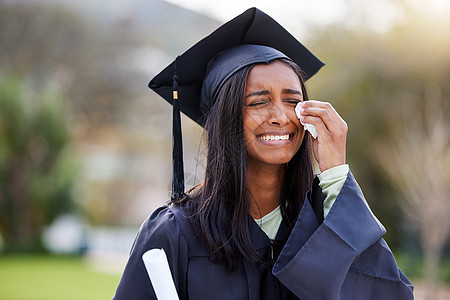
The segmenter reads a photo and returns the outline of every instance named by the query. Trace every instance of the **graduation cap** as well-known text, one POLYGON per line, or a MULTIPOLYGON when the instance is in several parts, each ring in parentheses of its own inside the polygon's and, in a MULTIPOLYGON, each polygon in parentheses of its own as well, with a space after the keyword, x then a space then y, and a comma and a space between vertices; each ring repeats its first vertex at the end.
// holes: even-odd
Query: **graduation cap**
POLYGON ((249 65, 260 63, 267 63, 278 58, 288 58, 295 62, 303 71, 305 75, 305 80, 314 75, 324 64, 316 57, 283 27, 269 16, 256 8, 250 8, 240 15, 229 21, 190 48, 176 59, 150 81, 149 87, 173 105, 173 163, 172 202, 181 199, 184 195, 184 179, 181 128, 180 110, 200 125, 204 125, 206 115, 213 104, 217 93, 228 78, 241 69, 249 65))

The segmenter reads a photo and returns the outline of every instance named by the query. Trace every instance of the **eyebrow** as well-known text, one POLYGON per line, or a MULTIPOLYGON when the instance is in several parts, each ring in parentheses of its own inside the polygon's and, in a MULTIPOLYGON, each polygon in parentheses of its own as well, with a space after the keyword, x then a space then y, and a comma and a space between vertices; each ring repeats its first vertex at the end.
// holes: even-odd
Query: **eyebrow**
POLYGON ((253 96, 257 96, 270 94, 271 93, 267 90, 258 90, 260 91, 256 91, 249 94, 244 97, 247 98, 253 96))
MULTIPOLYGON (((271 93, 267 90, 260 90, 251 93, 245 96, 245 98, 247 98, 253 96, 257 96, 270 94, 271 93)), ((284 94, 293 94, 302 95, 302 92, 294 89, 286 88, 282 90, 283 95, 284 94)))
POLYGON ((294 89, 285 88, 287 89, 283 89, 282 93, 283 92, 285 94, 295 94, 302 95, 302 92, 294 89))

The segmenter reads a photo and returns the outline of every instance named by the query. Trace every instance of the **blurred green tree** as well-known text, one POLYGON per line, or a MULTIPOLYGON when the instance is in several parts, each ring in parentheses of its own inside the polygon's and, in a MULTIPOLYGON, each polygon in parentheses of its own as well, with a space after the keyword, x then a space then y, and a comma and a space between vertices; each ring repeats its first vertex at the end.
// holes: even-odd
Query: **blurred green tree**
MULTIPOLYGON (((349 125, 347 154, 350 164, 376 214, 389 229, 387 236, 390 245, 396 248, 403 242, 404 217, 399 206, 399 195, 394 192, 399 189, 385 173, 375 152, 379 144, 395 143, 397 138, 393 130, 401 124, 400 112, 402 108, 395 104, 406 100, 415 110, 423 112, 427 104, 426 95, 430 86, 437 86, 445 100, 450 94, 448 83, 450 72, 450 41, 442 38, 450 33, 449 20, 427 17, 420 12, 408 11, 403 22, 385 33, 379 34, 363 29, 351 30, 338 26, 334 26, 324 29, 315 42, 319 56, 326 58, 327 65, 321 72, 317 79, 313 78, 309 84, 311 94, 314 98, 330 100, 349 125)), ((449 110, 448 105, 441 105, 440 109, 448 114, 449 110)))
POLYGON ((56 93, 48 92, 36 92, 28 88, 21 80, 14 78, 1 78, 0 84, 0 232, 3 237, 5 251, 33 251, 42 250, 40 235, 43 227, 63 212, 67 212, 74 207, 71 197, 71 193, 77 171, 75 161, 69 146, 70 139, 67 121, 64 107, 64 103, 56 93))
MULTIPOLYGON (((108 16, 97 18, 95 13, 89 9, 81 9, 52 1, 0 1, 0 78, 9 74, 14 74, 19 78, 26 81, 27 89, 23 93, 31 93, 32 88, 39 90, 41 86, 55 86, 60 94, 62 103, 67 109, 66 119, 70 125, 70 133, 81 162, 85 164, 94 147, 107 152, 111 140, 121 147, 128 147, 118 137, 127 137, 137 114, 146 119, 153 106, 150 100, 135 95, 149 92, 145 89, 147 78, 134 69, 132 64, 136 49, 140 48, 141 44, 135 41, 135 32, 125 24, 121 27, 120 21, 108 16), (143 109, 136 105, 139 101, 147 106, 143 109)), ((123 194, 121 187, 113 183, 106 183, 99 179, 100 183, 90 179, 83 172, 77 185, 81 187, 76 200, 88 218, 105 222, 105 220, 116 220, 121 211, 111 199, 126 199, 130 196, 117 197, 123 194), (97 184, 103 187, 99 195, 92 192, 97 184), (109 217, 110 211, 118 211, 113 217, 109 217)), ((162 101, 153 101, 158 105, 163 106, 162 101)), ((45 179, 37 177, 35 183, 45 179)), ((42 145, 41 140, 37 139, 35 143, 42 145)), ((59 133, 62 137, 67 138, 66 134, 59 133)), ((20 134, 17 128, 13 134, 20 134)), ((54 209, 51 205, 46 209, 54 209)))
POLYGON ((0 74, 11 73, 26 79, 29 85, 36 88, 50 83, 57 85, 70 110, 70 119, 82 126, 84 131, 88 131, 97 126, 109 126, 114 122, 125 122, 124 117, 134 99, 136 74, 129 69, 128 51, 130 46, 125 43, 130 41, 123 38, 126 33, 108 30, 109 23, 103 24, 90 15, 82 15, 78 10, 72 10, 64 4, 49 3, 45 1, 19 2, 0 2, 0 66, 0 74))
POLYGON ((386 237, 390 246, 413 254, 421 250, 425 260, 428 280, 431 288, 427 299, 432 299, 434 283, 439 265, 439 259, 449 238, 450 226, 448 215, 450 202, 449 197, 450 178, 449 155, 450 143, 448 116, 450 112, 448 101, 450 97, 450 40, 443 38, 450 35, 450 18, 441 18, 405 7, 405 19, 387 33, 379 34, 362 29, 350 31, 338 26, 327 28, 316 42, 322 57, 327 57, 327 66, 321 73, 321 82, 312 80, 311 94, 320 99, 329 99, 335 106, 349 125, 347 154, 351 167, 375 213, 389 230, 386 237))
POLYGON ((444 101, 441 89, 437 86, 432 86, 424 97, 411 95, 395 106, 399 112, 399 118, 403 124, 394 127, 395 141, 378 146, 377 152, 380 164, 401 193, 400 202, 404 211, 413 225, 419 228, 421 244, 423 249, 428 289, 428 299, 434 299, 435 286, 438 277, 439 263, 446 243, 450 235, 450 219, 447 215, 450 211, 450 144, 449 119, 446 115, 444 101), (422 109, 416 109, 422 105, 416 103, 424 99, 427 105, 422 109))

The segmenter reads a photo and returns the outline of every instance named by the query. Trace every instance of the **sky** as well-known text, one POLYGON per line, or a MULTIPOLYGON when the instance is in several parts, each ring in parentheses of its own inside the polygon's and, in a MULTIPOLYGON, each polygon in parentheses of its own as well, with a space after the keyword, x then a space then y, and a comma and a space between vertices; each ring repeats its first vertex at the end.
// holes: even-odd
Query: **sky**
POLYGON ((363 0, 276 0, 198 0, 166 0, 166 1, 213 16, 219 20, 224 22, 238 15, 248 8, 255 6, 271 16, 290 31, 294 30, 298 34, 304 36, 308 34, 308 29, 312 26, 318 26, 329 25, 335 23, 345 24, 351 27, 355 27, 364 26, 376 32, 382 33, 387 31, 395 24, 402 21, 404 16, 404 11, 401 7, 400 3, 405 3, 409 6, 420 9, 432 14, 446 14, 450 16, 450 0, 373 0, 369 1, 363 0))

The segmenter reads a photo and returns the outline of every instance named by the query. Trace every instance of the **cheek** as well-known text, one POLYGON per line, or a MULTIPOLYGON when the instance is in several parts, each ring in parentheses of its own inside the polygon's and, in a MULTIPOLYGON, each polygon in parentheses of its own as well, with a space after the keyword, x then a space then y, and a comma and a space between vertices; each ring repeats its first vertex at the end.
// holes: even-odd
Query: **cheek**
POLYGON ((243 115, 243 126, 244 134, 253 135, 255 135, 255 132, 258 126, 260 126, 263 122, 263 115, 252 112, 254 113, 248 113, 244 112, 243 115))
POLYGON ((244 115, 243 124, 243 128, 244 140, 246 148, 251 144, 253 143, 256 136, 254 130, 256 128, 251 119, 249 121, 244 115))
POLYGON ((295 109, 291 109, 293 110, 289 110, 288 115, 289 120, 299 128, 303 128, 303 127, 300 122, 300 121, 297 116, 295 112, 295 109))
POLYGON ((253 153, 258 151, 257 146, 258 148, 256 134, 257 136, 257 128, 261 125, 262 121, 259 115, 258 114, 250 113, 245 113, 244 111, 243 118, 243 127, 244 139, 245 147, 247 152, 253 153))
POLYGON ((304 128, 297 116, 294 110, 293 112, 289 114, 289 118, 290 120, 296 127, 298 129, 299 135, 303 137, 304 133, 304 128))
POLYGON ((297 128, 298 132, 297 136, 298 136, 297 140, 296 144, 297 142, 296 148, 297 146, 297 152, 303 142, 305 138, 306 133, 303 126, 300 122, 298 118, 294 117, 296 118, 290 120, 292 120, 292 124, 293 122, 297 128))

